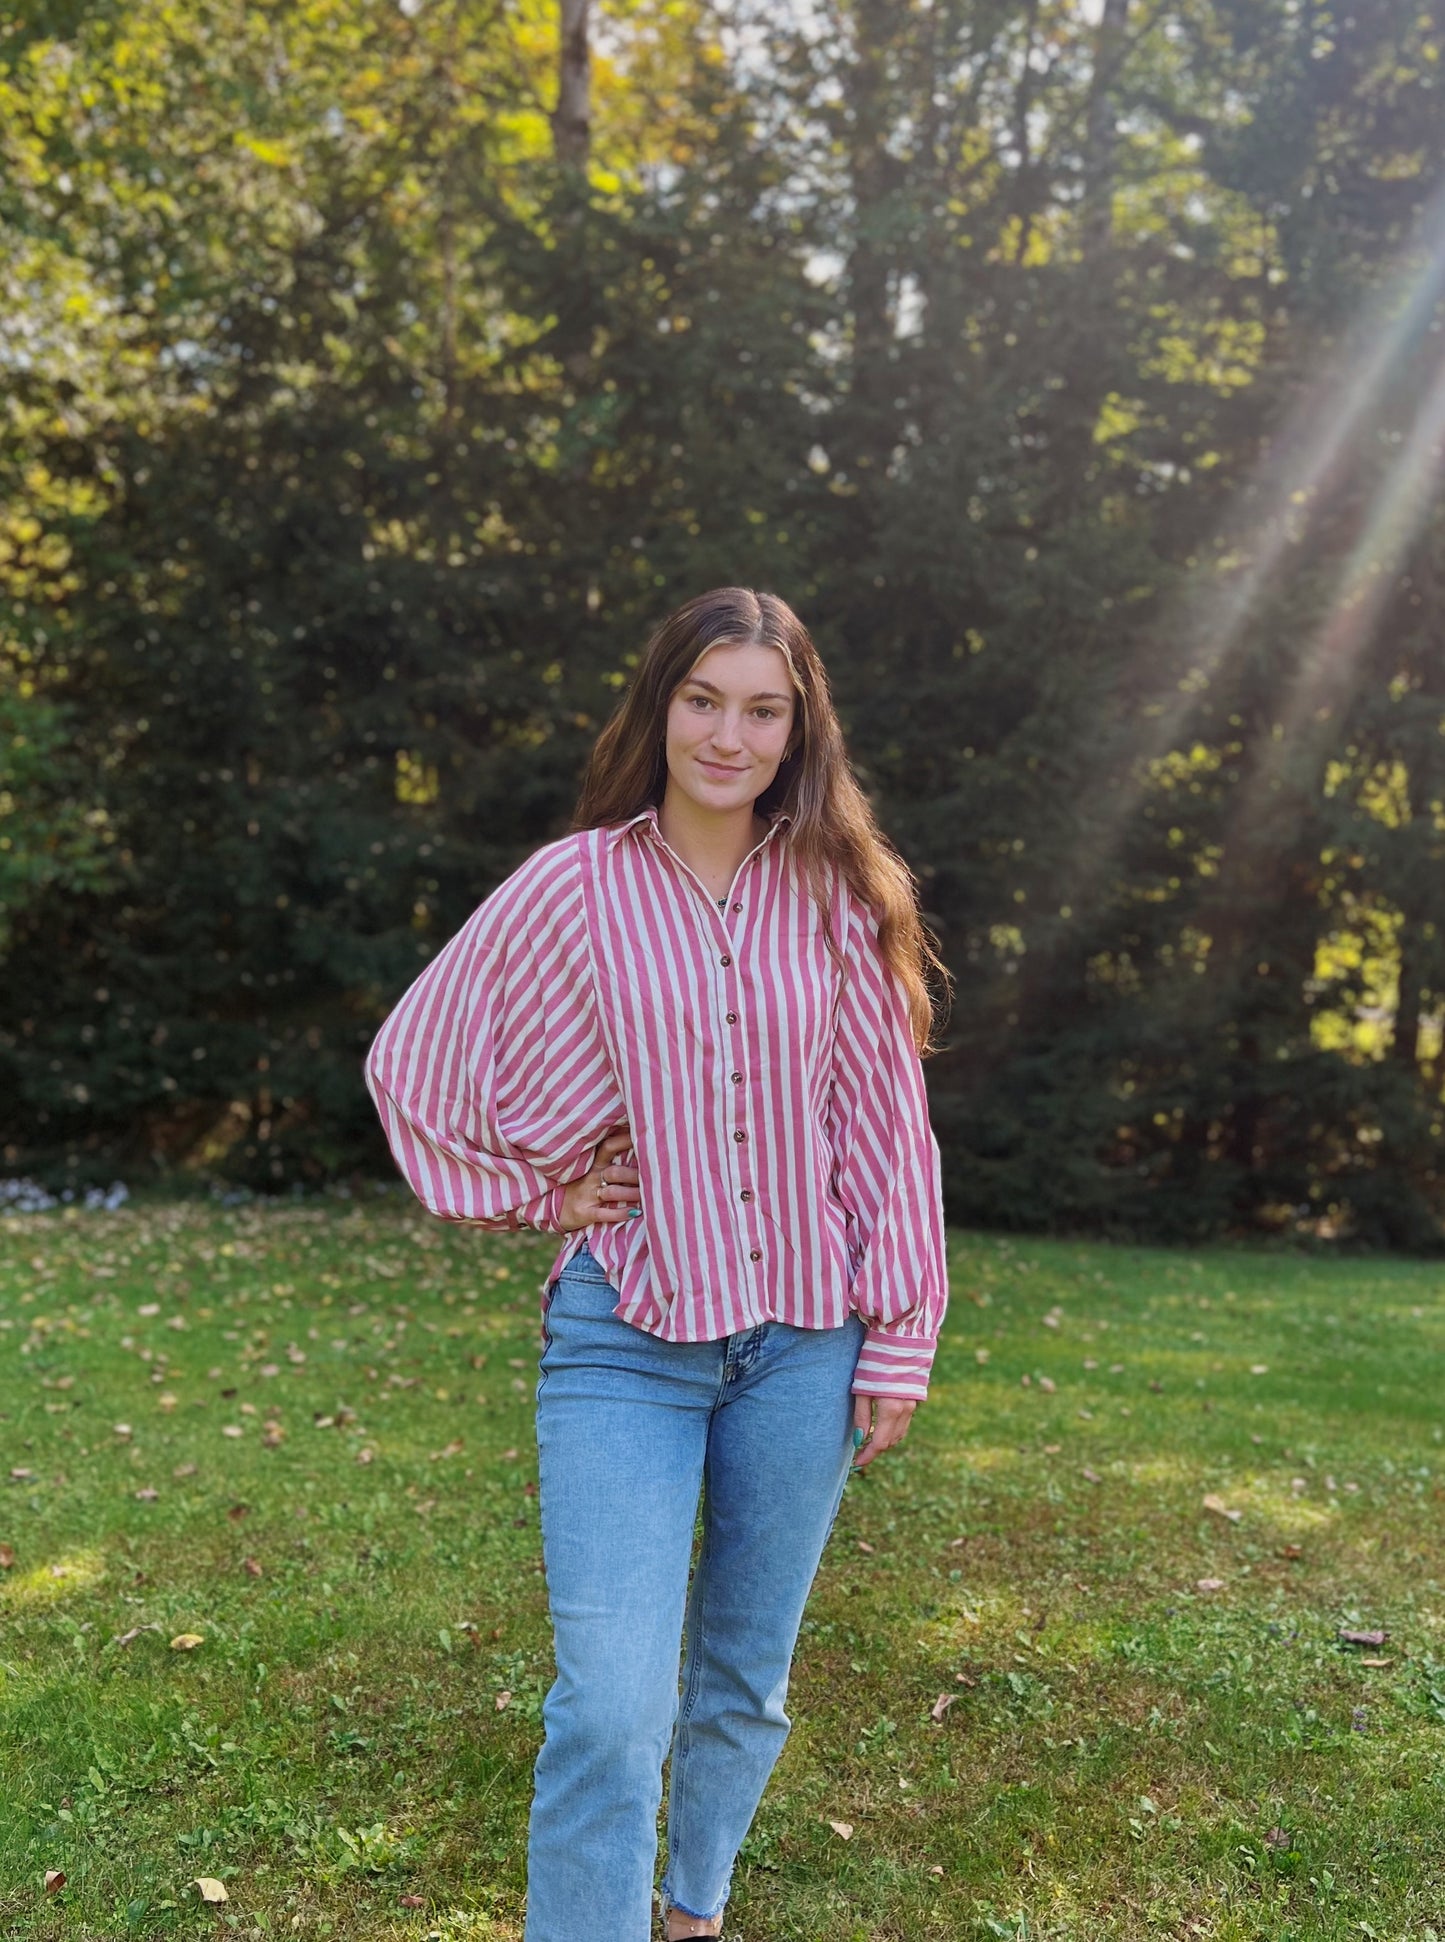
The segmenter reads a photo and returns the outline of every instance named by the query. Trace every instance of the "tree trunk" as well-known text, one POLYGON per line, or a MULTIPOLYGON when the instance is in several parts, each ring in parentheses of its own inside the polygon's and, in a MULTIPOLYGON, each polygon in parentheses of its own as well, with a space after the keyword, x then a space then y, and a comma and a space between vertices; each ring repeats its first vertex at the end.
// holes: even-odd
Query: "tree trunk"
POLYGON ((1414 948, 1413 928, 1408 918, 1402 920, 1399 937, 1399 958, 1394 1028, 1389 1054, 1391 1061, 1415 1077, 1419 1076, 1418 1044, 1420 1015, 1423 993, 1418 954, 1414 948))
POLYGON ((558 100, 552 118, 555 157, 560 164, 578 170, 586 168, 590 146, 590 77, 589 0, 560 0, 560 35, 558 100))
POLYGON ((1126 31, 1131 0, 1106 0, 1097 30, 1081 162, 1082 184, 1079 218, 1079 281, 1054 443, 1056 454, 1055 515, 1066 518, 1085 494, 1094 455, 1094 430, 1102 402, 1115 387, 1115 374, 1122 362, 1117 318, 1117 276, 1114 258, 1113 207, 1117 173, 1118 119, 1117 90, 1126 52, 1126 31))

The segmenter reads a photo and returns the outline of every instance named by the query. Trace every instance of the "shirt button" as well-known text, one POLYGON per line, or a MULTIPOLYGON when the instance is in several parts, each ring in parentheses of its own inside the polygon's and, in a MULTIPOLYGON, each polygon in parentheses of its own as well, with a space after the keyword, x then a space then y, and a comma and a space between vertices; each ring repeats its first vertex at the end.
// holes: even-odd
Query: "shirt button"
POLYGON ((741 902, 734 902, 732 906, 732 911, 735 913, 740 913, 743 908, 741 902))
POLYGON ((750 1251, 749 1259, 755 1262, 762 1258, 760 1250, 755 1249, 750 1251))
POLYGON ((752 1200, 753 1196, 751 1190, 743 1189, 740 1193, 739 1197, 741 1201, 748 1202, 752 1200))
POLYGON ((738 1015, 734 1012, 728 1012, 724 1020, 729 1024, 736 1024, 738 1015))
POLYGON ((721 966, 725 968, 731 965, 732 960, 730 955, 724 953, 719 959, 721 966))
POLYGON ((740 1084, 743 1082, 743 1075, 739 1072, 734 1071, 731 1075, 732 1084, 740 1084))
POLYGON ((735 1142, 741 1142, 745 1141, 747 1136, 745 1131, 741 1130, 736 1130, 733 1135, 735 1142))

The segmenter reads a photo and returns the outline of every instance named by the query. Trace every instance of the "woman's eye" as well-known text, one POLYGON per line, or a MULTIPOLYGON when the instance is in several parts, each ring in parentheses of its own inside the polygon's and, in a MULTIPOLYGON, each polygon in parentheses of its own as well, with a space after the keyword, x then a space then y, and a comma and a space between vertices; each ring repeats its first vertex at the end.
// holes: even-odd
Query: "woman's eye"
POLYGON ((755 711, 760 719, 769 721, 775 718, 777 712, 770 708, 762 708, 755 711))

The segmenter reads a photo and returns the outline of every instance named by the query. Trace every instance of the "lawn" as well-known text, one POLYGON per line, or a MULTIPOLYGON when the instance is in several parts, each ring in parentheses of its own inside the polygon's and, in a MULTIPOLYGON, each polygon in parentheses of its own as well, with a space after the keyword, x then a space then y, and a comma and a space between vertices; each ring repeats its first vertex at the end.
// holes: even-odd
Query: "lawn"
MULTIPOLYGON (((1445 1391, 1445 1275, 1430 1264, 1264 1252, 1150 1250, 953 1235, 953 1303, 933 1393, 905 1449, 850 1485, 805 1624, 793 1689, 794 1732, 739 1867, 729 1931, 747 1942, 913 1942, 919 1938, 1445 1938, 1445 1391)), ((538 1292, 552 1242, 450 1230, 383 1196, 364 1204, 174 1205, 0 1219, 0 1934, 27 1938, 234 1935, 512 1942, 520 1937, 526 1803, 549 1659, 531 1434, 538 1292)))

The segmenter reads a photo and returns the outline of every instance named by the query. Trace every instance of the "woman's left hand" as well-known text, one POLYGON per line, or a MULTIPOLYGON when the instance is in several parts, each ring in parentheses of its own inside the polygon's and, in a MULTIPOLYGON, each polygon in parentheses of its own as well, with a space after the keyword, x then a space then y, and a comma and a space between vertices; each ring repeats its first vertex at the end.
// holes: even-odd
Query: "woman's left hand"
POLYGON ((860 1471, 884 1451, 900 1443, 907 1434, 916 1403, 912 1400, 862 1395, 855 1398, 854 1427, 863 1431, 865 1441, 855 1456, 852 1468, 860 1471))

